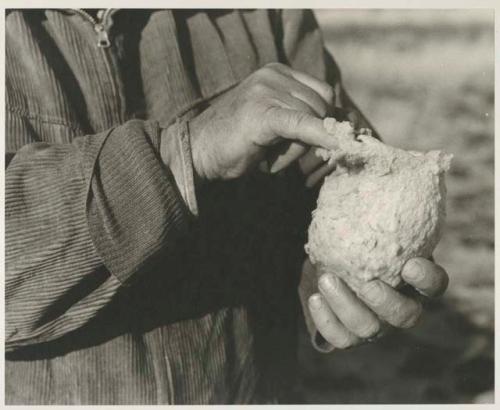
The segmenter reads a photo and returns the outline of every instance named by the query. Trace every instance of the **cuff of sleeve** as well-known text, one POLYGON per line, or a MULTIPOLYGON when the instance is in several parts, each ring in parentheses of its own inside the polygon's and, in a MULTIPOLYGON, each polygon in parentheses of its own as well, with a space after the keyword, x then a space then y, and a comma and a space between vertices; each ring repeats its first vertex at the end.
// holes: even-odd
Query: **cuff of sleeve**
POLYGON ((92 165, 93 169, 90 181, 87 214, 90 233, 97 251, 107 269, 124 284, 138 272, 145 272, 161 264, 163 259, 177 246, 189 230, 190 215, 175 186, 171 173, 166 171, 159 155, 160 129, 156 123, 132 120, 107 133, 99 153, 92 165))
POLYGON ((316 328, 309 309, 308 304, 309 297, 318 292, 317 279, 315 269, 303 269, 298 291, 303 311, 305 323, 313 346, 316 350, 322 353, 331 353, 335 348, 327 341, 323 338, 316 328))
POLYGON ((194 177, 194 171, 189 130, 187 121, 179 121, 169 127, 162 130, 161 133, 160 152, 163 162, 170 168, 182 197, 193 215, 198 216, 198 207, 196 197, 194 177))

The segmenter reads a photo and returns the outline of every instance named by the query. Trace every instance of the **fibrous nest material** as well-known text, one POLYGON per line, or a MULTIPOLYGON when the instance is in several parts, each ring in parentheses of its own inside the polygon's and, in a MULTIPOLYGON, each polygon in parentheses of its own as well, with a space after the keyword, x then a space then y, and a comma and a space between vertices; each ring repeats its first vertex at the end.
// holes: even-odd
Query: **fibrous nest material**
POLYGON ((336 141, 338 147, 334 150, 318 150, 318 154, 326 160, 337 162, 337 170, 326 178, 321 188, 308 233, 308 242, 305 247, 312 263, 322 272, 331 272, 337 274, 356 292, 364 282, 377 278, 394 287, 401 283, 400 272, 405 262, 412 257, 430 257, 441 236, 445 215, 445 202, 446 192, 444 176, 449 167, 452 156, 439 151, 421 152, 407 151, 389 146, 372 137, 370 130, 364 129, 357 136, 350 122, 338 122, 332 118, 326 118, 323 125, 336 141))

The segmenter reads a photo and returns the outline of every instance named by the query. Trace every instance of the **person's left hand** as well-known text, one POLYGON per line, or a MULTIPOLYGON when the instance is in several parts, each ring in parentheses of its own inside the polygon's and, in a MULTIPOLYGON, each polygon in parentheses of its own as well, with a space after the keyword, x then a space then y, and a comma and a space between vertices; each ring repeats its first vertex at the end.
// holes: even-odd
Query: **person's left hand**
MULTIPOLYGON (((318 282, 319 292, 310 296, 308 300, 308 307, 313 321, 320 335, 335 348, 342 349, 357 345, 369 339, 373 339, 380 335, 383 324, 388 324, 398 328, 409 328, 416 324, 422 312, 422 305, 416 296, 407 296, 379 280, 373 280, 365 284, 357 295, 338 277, 331 273, 325 273, 320 276, 318 282)), ((412 258, 404 266, 401 273, 404 281, 413 287, 422 295, 429 297, 438 297, 446 290, 448 283, 448 275, 442 267, 424 258, 412 258)), ((309 265, 308 269, 315 269, 308 260, 304 263, 309 265)))

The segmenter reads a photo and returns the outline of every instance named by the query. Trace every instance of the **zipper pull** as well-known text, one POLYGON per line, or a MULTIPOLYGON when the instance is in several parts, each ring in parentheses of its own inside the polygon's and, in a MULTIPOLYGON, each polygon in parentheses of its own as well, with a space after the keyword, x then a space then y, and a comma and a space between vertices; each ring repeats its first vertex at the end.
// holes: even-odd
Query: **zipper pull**
POLYGON ((101 48, 108 48, 111 44, 109 40, 108 34, 103 25, 99 23, 94 26, 94 28, 97 34, 97 46, 101 48))

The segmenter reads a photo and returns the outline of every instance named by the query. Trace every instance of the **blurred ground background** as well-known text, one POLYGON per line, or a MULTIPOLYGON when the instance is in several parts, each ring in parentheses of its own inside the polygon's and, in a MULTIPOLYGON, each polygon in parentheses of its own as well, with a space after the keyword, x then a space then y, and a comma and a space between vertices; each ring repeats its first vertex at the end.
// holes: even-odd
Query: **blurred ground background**
POLYGON ((448 179, 448 211, 446 231, 434 254, 436 261, 447 269, 451 278, 449 290, 441 301, 430 304, 420 324, 410 331, 392 333, 377 343, 330 355, 321 355, 312 349, 305 332, 301 334, 299 398, 307 403, 470 403, 493 402, 494 366, 494 27, 493 12, 485 10, 315 10, 328 48, 341 68, 346 88, 386 142, 396 146, 419 150, 442 149, 455 155, 448 179))

